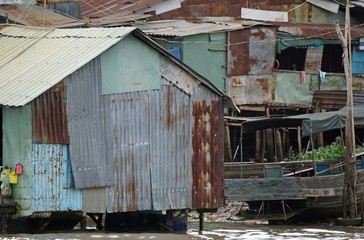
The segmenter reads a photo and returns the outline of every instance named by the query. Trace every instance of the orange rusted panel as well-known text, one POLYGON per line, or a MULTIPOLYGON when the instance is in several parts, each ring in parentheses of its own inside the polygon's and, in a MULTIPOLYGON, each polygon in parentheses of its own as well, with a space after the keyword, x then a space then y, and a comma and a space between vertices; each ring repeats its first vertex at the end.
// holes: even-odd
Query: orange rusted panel
POLYGON ((224 199, 223 186, 223 182, 224 140, 223 104, 221 100, 212 100, 210 101, 205 100, 193 102, 193 116, 192 143, 193 153, 192 162, 193 180, 192 207, 196 209, 217 208, 223 206, 224 199))

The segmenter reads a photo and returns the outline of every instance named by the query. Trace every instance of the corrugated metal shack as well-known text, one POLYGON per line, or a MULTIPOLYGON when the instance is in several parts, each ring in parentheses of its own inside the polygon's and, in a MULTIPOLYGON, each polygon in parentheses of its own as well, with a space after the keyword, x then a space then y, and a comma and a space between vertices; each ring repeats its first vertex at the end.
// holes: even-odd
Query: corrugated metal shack
POLYGON ((215 209, 223 205, 223 156, 224 122, 223 117, 224 101, 231 103, 229 98, 204 78, 173 57, 135 28, 45 29, 4 26, 1 30, 0 43, 1 47, 0 68, 1 80, 0 100, 3 116, 3 164, 13 167, 20 162, 24 167, 24 174, 19 177, 18 184, 14 185, 12 199, 17 205, 16 217, 36 216, 49 217, 50 213, 64 212, 98 213, 140 211, 148 210, 159 211, 178 209, 215 209))

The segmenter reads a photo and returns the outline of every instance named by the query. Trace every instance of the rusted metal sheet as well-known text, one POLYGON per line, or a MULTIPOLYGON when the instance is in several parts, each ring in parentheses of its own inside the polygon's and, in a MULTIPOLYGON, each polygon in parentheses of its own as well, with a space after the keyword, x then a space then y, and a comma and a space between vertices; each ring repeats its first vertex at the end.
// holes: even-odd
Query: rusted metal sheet
POLYGON ((53 11, 48 10, 38 5, 32 4, 20 4, 18 5, 0 5, 0 16, 6 17, 11 21, 17 23, 28 26, 36 26, 59 27, 72 27, 83 26, 85 22, 83 22, 78 19, 67 17, 53 11))
POLYGON ((238 105, 259 105, 263 104, 264 105, 271 104, 273 101, 273 97, 274 91, 273 87, 274 83, 271 75, 258 75, 256 76, 240 76, 228 78, 226 80, 226 91, 227 95, 231 97, 234 102, 238 105))
POLYGON ((321 68, 322 59, 323 53, 323 46, 319 47, 311 47, 307 48, 306 56, 305 71, 308 73, 318 73, 318 72, 321 68))
POLYGON ((228 37, 228 44, 229 42, 228 51, 228 65, 227 74, 229 77, 243 75, 248 75, 249 73, 249 47, 250 30, 238 30, 229 32, 228 37), (243 43, 238 45, 237 43, 243 43))
POLYGON ((193 151, 192 160, 193 178, 192 207, 196 209, 215 208, 222 206, 223 202, 223 172, 224 150, 223 105, 222 100, 201 100, 203 101, 193 101, 193 108, 192 112, 193 116, 192 139, 192 145, 193 151))
MULTIPOLYGON (((307 38, 311 38, 332 39, 338 39, 338 38, 334 24, 319 24, 299 23, 301 24, 293 23, 278 23, 279 27, 277 31, 291 34, 297 36, 301 36, 307 38)), ((351 29, 351 34, 352 40, 357 40, 364 35, 364 26, 357 26, 352 28, 351 29)), ((344 33, 344 25, 341 28, 344 33)))
POLYGON ((45 93, 41 95, 32 102, 32 142, 35 143, 58 144, 69 144, 70 140, 68 131, 67 116, 66 105, 66 101, 64 93, 64 86, 63 82, 61 82, 55 86, 45 93))
POLYGON ((225 16, 229 16, 236 17, 240 16, 241 7, 249 7, 249 1, 247 0, 240 1, 228 0, 227 1, 215 0, 208 1, 202 0, 186 0, 181 3, 181 8, 168 12, 158 15, 158 19, 162 20, 169 19, 175 19, 179 17, 189 18, 188 19, 205 16, 219 16, 217 17, 225 16))
POLYGON ((275 28, 261 27, 255 27, 244 30, 238 30, 229 32, 228 63, 228 76, 252 75, 261 74, 268 74, 272 72, 275 56, 275 47, 276 33, 275 28))

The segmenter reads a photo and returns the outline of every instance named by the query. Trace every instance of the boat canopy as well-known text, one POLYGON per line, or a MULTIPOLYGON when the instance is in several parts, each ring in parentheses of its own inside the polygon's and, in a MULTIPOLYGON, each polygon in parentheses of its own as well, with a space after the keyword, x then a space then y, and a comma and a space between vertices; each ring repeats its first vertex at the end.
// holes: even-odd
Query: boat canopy
MULTIPOLYGON (((336 129, 344 128, 345 126, 347 115, 347 106, 341 109, 336 111, 317 113, 310 113, 298 115, 281 117, 274 117, 262 119, 254 120, 247 120, 242 123, 242 134, 258 130, 270 128, 289 127, 302 127, 302 135, 303 137, 331 130, 336 129)), ((353 111, 354 119, 354 125, 364 125, 364 104, 354 105, 353 111)))

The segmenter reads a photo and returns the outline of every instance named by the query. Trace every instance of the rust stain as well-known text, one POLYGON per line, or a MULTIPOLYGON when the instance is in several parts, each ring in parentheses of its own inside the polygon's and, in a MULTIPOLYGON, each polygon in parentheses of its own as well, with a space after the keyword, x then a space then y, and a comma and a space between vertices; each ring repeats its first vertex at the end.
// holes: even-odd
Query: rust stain
POLYGON ((69 144, 70 140, 68 127, 66 105, 66 98, 64 92, 64 88, 63 83, 57 85, 41 95, 39 97, 32 101, 32 139, 33 143, 60 144, 69 144))
POLYGON ((208 208, 215 208, 223 204, 223 137, 224 132, 223 109, 222 100, 216 100, 208 101, 205 100, 193 102, 193 116, 194 122, 192 132, 192 139, 193 155, 192 159, 193 177, 193 208, 201 209, 208 208))
POLYGON ((270 87, 269 80, 267 79, 256 79, 256 85, 262 86, 261 87, 262 91, 263 89, 264 94, 268 94, 270 89, 270 87))
POLYGON ((238 30, 230 32, 228 36, 228 44, 229 42, 228 53, 229 57, 228 62, 228 76, 235 76, 248 75, 250 70, 249 61, 249 54, 250 33, 250 29, 241 29, 243 30, 238 30))
POLYGON ((261 30, 263 29, 258 29, 258 31, 254 32, 251 33, 251 36, 257 37, 261 40, 263 40, 267 38, 267 34, 263 31, 261 30))

